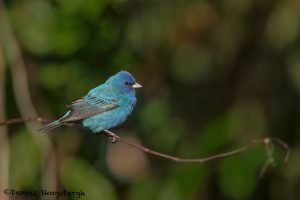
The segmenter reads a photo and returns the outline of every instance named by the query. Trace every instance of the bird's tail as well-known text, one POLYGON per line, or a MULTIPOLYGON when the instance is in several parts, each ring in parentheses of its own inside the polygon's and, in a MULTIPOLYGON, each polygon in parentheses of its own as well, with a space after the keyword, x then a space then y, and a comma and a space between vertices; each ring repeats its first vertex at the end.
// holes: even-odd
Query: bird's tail
POLYGON ((64 120, 71 112, 70 110, 68 111, 61 117, 59 119, 48 124, 47 124, 38 130, 41 132, 46 132, 58 127, 65 124, 64 121, 64 120))
POLYGON ((62 125, 63 124, 59 121, 61 120, 57 120, 52 122, 48 124, 47 124, 38 130, 41 132, 46 132, 50 130, 58 127, 62 125))

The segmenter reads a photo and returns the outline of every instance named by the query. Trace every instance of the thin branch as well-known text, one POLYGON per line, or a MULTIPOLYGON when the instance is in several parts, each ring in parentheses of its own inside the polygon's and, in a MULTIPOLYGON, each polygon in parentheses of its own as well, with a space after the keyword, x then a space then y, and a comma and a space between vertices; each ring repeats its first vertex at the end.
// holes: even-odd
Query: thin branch
MULTIPOLYGON (((265 144, 267 150, 269 145, 273 146, 273 142, 277 143, 286 150, 287 154, 286 153, 285 161, 288 160, 288 157, 290 150, 289 146, 284 142, 276 138, 266 138, 258 140, 254 140, 252 141, 248 144, 238 149, 231 151, 223 153, 218 154, 204 158, 193 159, 189 159, 177 157, 162 153, 155 151, 140 145, 133 142, 120 137, 112 132, 107 130, 105 130, 105 135, 110 138, 114 138, 111 140, 114 142, 120 142, 150 154, 168 159, 176 162, 193 163, 202 163, 210 161, 224 158, 240 154, 246 151, 251 148, 255 147, 258 144, 265 144)), ((266 150, 267 154, 268 158, 268 162, 274 164, 273 151, 273 147, 270 151, 266 150)))
POLYGON ((46 123, 50 121, 51 120, 49 120, 42 118, 23 118, 25 119, 21 118, 12 118, 14 119, 10 119, 5 121, 0 121, 0 126, 15 124, 27 122, 42 122, 46 123))
MULTIPOLYGON (((110 139, 114 143, 120 142, 127 145, 149 154, 150 154, 170 160, 177 162, 186 163, 199 163, 201 164, 210 161, 226 158, 231 156, 238 155, 246 151, 255 147, 260 144, 264 144, 266 151, 267 159, 262 168, 260 172, 259 177, 263 176, 269 166, 275 166, 275 161, 273 157, 274 148, 274 144, 276 144, 283 148, 287 152, 284 159, 284 163, 288 161, 290 152, 291 150, 288 144, 281 140, 277 138, 273 138, 269 137, 257 140, 252 141, 246 145, 238 149, 222 153, 207 157, 202 158, 190 159, 173 156, 166 154, 147 148, 143 146, 121 137, 108 130, 104 130, 104 134, 100 133, 96 136, 105 136, 110 139)), ((0 125, 7 125, 19 123, 24 122, 48 122, 51 121, 43 118, 30 118, 24 119, 20 118, 11 119, 6 121, 0 121, 0 125)))

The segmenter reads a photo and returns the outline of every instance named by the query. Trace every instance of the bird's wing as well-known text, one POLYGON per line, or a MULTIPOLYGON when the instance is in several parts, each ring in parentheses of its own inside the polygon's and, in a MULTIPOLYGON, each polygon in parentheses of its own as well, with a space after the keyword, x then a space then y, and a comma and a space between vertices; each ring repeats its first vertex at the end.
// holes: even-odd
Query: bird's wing
POLYGON ((118 107, 119 107, 118 102, 116 99, 100 98, 93 95, 88 94, 87 96, 79 99, 73 102, 72 103, 71 105, 67 106, 69 109, 69 113, 64 117, 62 119, 63 122, 72 122, 82 120, 95 115, 112 110, 118 107))

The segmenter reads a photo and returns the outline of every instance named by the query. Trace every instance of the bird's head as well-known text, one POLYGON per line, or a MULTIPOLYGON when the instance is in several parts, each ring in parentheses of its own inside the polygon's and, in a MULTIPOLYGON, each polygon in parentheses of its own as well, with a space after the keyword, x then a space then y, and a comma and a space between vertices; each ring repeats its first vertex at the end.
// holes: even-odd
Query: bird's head
POLYGON ((130 93, 135 91, 135 89, 143 87, 138 83, 137 83, 132 75, 128 72, 124 71, 120 71, 109 79, 108 80, 114 89, 118 90, 122 93, 130 93))

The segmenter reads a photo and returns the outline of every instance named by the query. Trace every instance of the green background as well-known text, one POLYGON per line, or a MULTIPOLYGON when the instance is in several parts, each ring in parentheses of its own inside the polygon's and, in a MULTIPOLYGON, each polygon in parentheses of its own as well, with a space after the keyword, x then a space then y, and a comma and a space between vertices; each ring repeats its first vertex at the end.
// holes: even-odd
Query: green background
MULTIPOLYGON (((17 124, 0 128, 0 189, 12 188, 20 191, 46 189, 52 191, 84 191, 86 195, 80 199, 127 200, 184 200, 188 199, 215 200, 293 200, 300 199, 300 148, 299 144, 300 118, 300 3, 296 0, 210 0, 42 0, 0 0, 0 121, 21 116, 25 118, 39 116, 49 119, 55 119, 65 111, 65 106, 86 94, 88 90, 105 81, 108 77, 121 70, 129 70, 143 87, 137 91, 138 103, 133 113, 125 123, 112 131, 117 134, 155 150, 169 154, 187 158, 205 157, 241 147, 252 140, 267 137, 278 137, 293 147, 289 163, 283 164, 284 151, 276 145, 274 151, 276 167, 268 169, 263 178, 259 179, 258 174, 266 159, 266 153, 263 145, 237 156, 202 164, 190 164, 178 163, 146 154, 120 143, 112 144, 104 137, 97 137, 88 131, 74 127, 61 127, 48 134, 37 133, 40 123, 17 124)), ((3 195, 1 190, 1 199, 15 199, 24 197, 3 195)), ((50 197, 42 196, 38 199, 46 199, 50 197)), ((37 199, 35 195, 27 199, 37 199)), ((65 197, 59 199, 78 199, 65 197)))

